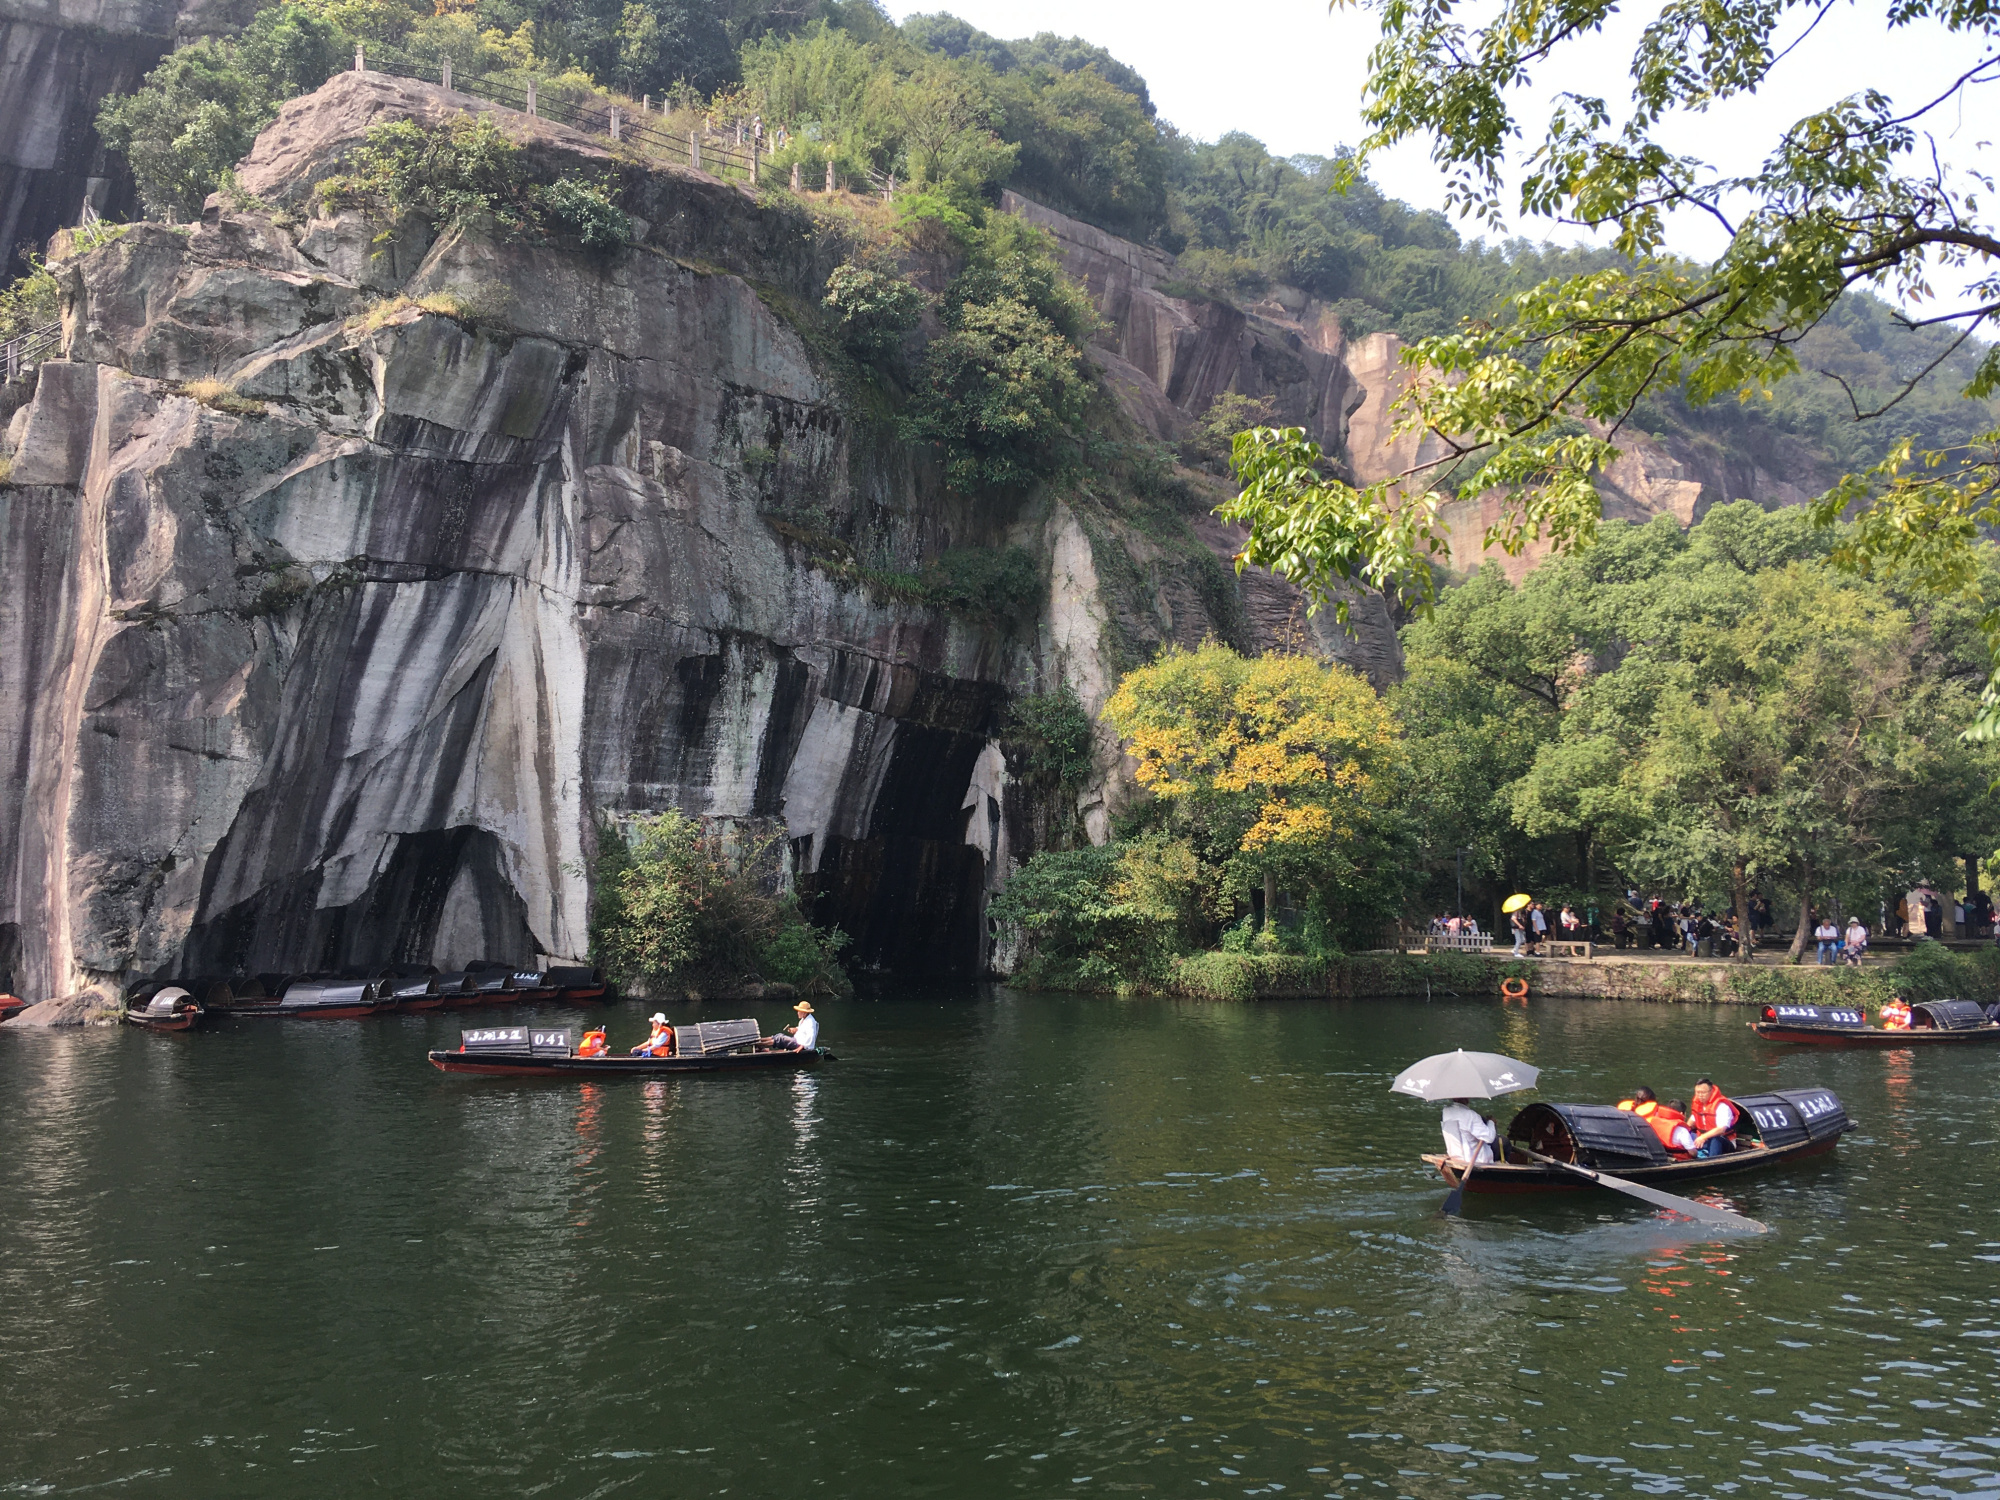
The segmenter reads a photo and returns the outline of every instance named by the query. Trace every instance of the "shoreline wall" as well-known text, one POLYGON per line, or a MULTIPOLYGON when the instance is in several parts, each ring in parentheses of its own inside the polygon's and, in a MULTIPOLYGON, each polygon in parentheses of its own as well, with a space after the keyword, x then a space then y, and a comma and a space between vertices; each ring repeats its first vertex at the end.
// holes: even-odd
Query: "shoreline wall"
POLYGON ((1897 993, 1912 1001, 1960 997, 1986 1004, 2000 1001, 2000 950, 1956 951, 1930 944, 1893 963, 1854 970, 1768 962, 1742 966, 1727 962, 1687 963, 1625 958, 1582 960, 1532 960, 1462 954, 1361 953, 1323 963, 1277 955, 1204 954, 1182 962, 1166 992, 1180 997, 1222 1000, 1273 1000, 1327 997, 1353 999, 1500 997, 1502 981, 1519 976, 1528 982, 1530 1003, 1537 998, 1599 998, 1653 1003, 1741 1005, 1850 1003, 1877 1006, 1897 993))

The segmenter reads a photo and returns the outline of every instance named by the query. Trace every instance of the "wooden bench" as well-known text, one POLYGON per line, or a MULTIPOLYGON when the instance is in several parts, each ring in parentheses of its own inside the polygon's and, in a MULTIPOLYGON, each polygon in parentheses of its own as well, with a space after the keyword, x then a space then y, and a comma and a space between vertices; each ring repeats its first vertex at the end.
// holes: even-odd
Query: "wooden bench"
POLYGON ((1543 939, 1542 948, 1546 956, 1560 956, 1579 957, 1588 959, 1594 956, 1595 943, 1585 940, 1543 939))

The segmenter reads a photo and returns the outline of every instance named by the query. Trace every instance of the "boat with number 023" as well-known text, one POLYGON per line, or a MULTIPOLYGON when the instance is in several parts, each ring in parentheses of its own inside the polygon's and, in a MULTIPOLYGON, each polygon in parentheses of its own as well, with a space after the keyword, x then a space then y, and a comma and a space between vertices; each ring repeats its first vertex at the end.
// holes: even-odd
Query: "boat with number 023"
POLYGON ((428 1061, 441 1072, 514 1077, 604 1077, 756 1071, 796 1071, 813 1067, 831 1057, 820 1049, 776 1048, 762 1044, 758 1022, 747 1019, 675 1027, 675 1052, 668 1056, 576 1056, 576 1031, 558 1027, 505 1027, 462 1031, 459 1049, 429 1051, 428 1061))
POLYGON ((1866 1013, 1859 1006, 1819 1005, 1766 1005, 1750 1027, 1761 1039, 1799 1044, 1888 1048, 1975 1044, 2000 1039, 2000 1024, 1989 1019, 1985 1010, 1974 1001, 1942 1000, 1911 1005, 1911 1026, 1895 1029, 1867 1025, 1866 1013))
MULTIPOLYGON (((1652 1128, 1636 1114, 1610 1106, 1536 1102, 1523 1108, 1508 1126, 1501 1162, 1477 1165, 1464 1189, 1470 1195, 1591 1191, 1595 1185, 1577 1174, 1532 1161, 1527 1151, 1652 1186, 1717 1179, 1819 1156, 1831 1151, 1851 1124, 1838 1097, 1824 1087, 1777 1091, 1735 1100, 1742 1112, 1736 1149, 1715 1158, 1673 1159, 1652 1128)), ((1455 1188, 1464 1174, 1465 1162, 1437 1154, 1423 1157, 1455 1188)))

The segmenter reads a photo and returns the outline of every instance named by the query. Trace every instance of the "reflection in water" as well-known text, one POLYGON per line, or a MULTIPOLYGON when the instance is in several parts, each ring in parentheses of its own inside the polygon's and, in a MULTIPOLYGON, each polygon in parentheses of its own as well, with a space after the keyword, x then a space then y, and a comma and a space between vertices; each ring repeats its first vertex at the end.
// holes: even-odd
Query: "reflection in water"
POLYGON ((1986 1061, 1964 1054, 1823 1056, 1765 1048, 1728 1011, 1566 1002, 1213 1006, 1004 995, 987 1005, 930 997, 843 1006, 841 1063, 818 1074, 569 1084, 440 1078, 420 1062, 457 1019, 224 1028, 171 1051, 139 1033, 0 1040, 0 1360, 10 1392, 0 1494, 116 1485, 129 1495, 301 1497, 374 1491, 449 1496, 945 1494, 961 1500, 1055 1494, 1446 1496, 1981 1494, 2000 1492, 1992 1413, 2000 1399, 2000 1309, 1990 1291, 2000 1243, 1985 1206, 1999 1120, 1986 1061), (1441 1185, 1415 1158, 1435 1145, 1436 1113, 1388 1098, 1387 1079, 1414 1057, 1459 1046, 1508 1052, 1545 1068, 1542 1098, 1615 1099, 1631 1082, 1712 1074, 1733 1094, 1821 1081, 1838 1090, 1863 1130, 1828 1161, 1734 1182, 1717 1199, 1774 1227, 1770 1236, 1731 1236, 1606 1195, 1470 1202, 1464 1219, 1440 1218, 1441 1185))

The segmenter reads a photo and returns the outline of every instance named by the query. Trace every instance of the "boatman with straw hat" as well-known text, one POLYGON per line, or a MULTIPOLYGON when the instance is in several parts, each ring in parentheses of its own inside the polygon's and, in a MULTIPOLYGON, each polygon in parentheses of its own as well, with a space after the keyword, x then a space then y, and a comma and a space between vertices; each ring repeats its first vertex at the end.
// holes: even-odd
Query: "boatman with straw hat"
POLYGON ((663 1013, 655 1013, 649 1019, 651 1032, 647 1040, 632 1049, 632 1056, 663 1057, 672 1056, 674 1049, 674 1034, 663 1013))
POLYGON ((811 1050, 816 1048, 819 1026, 810 1003, 802 999, 793 1008, 799 1019, 794 1026, 788 1027, 768 1039, 768 1043, 772 1048, 780 1050, 811 1050))

